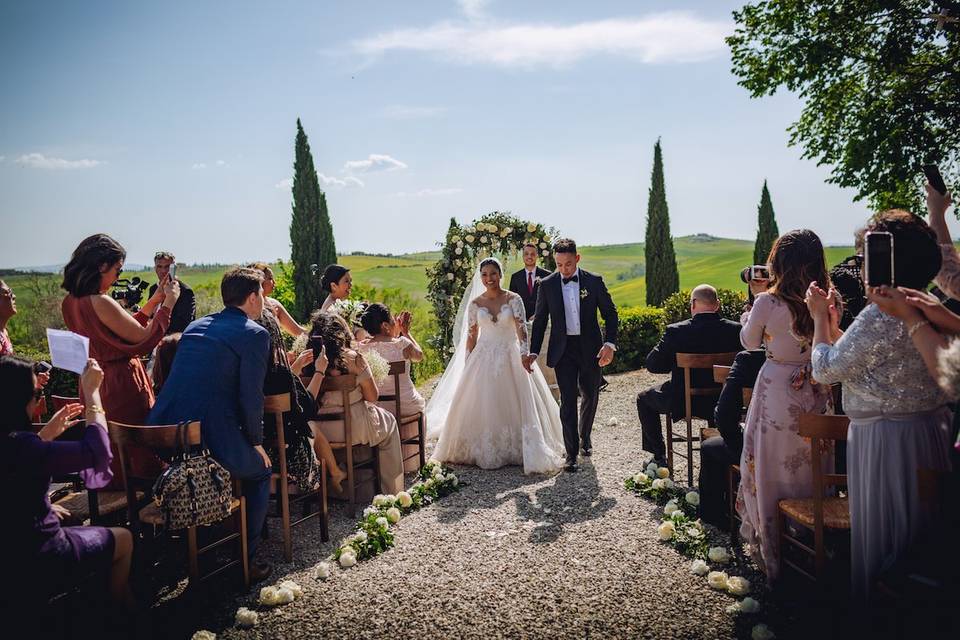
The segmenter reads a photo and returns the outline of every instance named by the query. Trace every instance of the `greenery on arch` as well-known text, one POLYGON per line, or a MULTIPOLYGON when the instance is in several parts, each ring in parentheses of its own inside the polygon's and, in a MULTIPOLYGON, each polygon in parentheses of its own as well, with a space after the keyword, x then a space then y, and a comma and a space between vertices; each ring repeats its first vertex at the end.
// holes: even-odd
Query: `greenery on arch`
POLYGON ((496 211, 485 215, 469 224, 462 226, 452 217, 442 248, 440 260, 427 270, 429 280, 427 297, 433 305, 438 325, 438 333, 429 339, 446 364, 453 352, 453 326, 460 301, 480 259, 487 256, 510 255, 520 252, 525 244, 532 243, 538 247, 541 265, 550 272, 556 268, 552 248, 555 230, 536 222, 521 220, 510 213, 496 211))

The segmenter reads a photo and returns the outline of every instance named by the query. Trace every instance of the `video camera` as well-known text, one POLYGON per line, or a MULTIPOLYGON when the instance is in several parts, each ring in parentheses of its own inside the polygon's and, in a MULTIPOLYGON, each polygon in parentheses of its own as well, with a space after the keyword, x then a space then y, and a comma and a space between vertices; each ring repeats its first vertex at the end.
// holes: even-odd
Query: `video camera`
POLYGON ((114 289, 110 293, 111 297, 116 300, 126 309, 135 312, 139 310, 139 306, 143 296, 143 292, 149 287, 148 283, 135 276, 129 279, 123 278, 116 281, 110 286, 114 289))

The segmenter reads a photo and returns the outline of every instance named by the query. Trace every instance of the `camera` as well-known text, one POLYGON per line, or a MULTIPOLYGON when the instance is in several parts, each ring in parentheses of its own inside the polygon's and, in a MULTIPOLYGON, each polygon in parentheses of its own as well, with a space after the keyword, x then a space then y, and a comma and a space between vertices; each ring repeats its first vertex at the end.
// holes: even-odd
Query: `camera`
POLYGON ((149 284, 143 281, 138 277, 118 279, 112 286, 113 290, 110 293, 111 297, 120 303, 121 306, 133 312, 138 311, 143 296, 143 292, 148 288, 149 284))
POLYGON ((749 284, 752 280, 769 281, 770 277, 769 268, 765 265, 752 265, 741 270, 740 275, 741 279, 745 284, 749 284))

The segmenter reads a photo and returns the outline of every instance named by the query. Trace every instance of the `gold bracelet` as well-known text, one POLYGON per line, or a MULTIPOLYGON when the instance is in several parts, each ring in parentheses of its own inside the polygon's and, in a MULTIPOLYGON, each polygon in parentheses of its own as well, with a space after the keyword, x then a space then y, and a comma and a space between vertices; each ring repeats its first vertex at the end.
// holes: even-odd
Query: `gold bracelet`
POLYGON ((103 408, 98 405, 90 405, 86 407, 86 411, 105 415, 105 410, 104 412, 103 408))
POLYGON ((924 319, 915 323, 909 327, 908 332, 908 337, 913 338, 915 332, 924 326, 930 326, 931 323, 928 320, 924 319))

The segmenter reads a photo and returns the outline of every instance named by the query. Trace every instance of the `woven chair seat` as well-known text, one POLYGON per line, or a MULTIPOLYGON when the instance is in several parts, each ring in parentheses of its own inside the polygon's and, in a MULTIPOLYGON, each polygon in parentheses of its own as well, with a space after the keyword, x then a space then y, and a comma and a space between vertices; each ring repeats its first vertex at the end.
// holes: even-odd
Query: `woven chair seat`
MULTIPOLYGON (((87 491, 72 492, 54 503, 65 508, 70 512, 70 516, 61 523, 67 525, 81 524, 90 518, 88 496, 87 491)), ((104 517, 127 508, 127 499, 125 491, 97 491, 99 516, 104 517)), ((143 498, 143 492, 137 492, 138 499, 143 498)))
MULTIPOLYGON (((824 527, 841 530, 850 528, 850 517, 848 500, 844 497, 828 497, 823 499, 824 527)), ((814 499, 784 499, 779 502, 780 511, 800 523, 809 527, 814 527, 814 499)))
MULTIPOLYGON (((139 515, 141 522, 156 526, 161 526, 165 524, 165 516, 161 509, 153 502, 141 509, 139 515)), ((240 508, 240 500, 237 498, 232 498, 230 509, 231 513, 240 508)))

